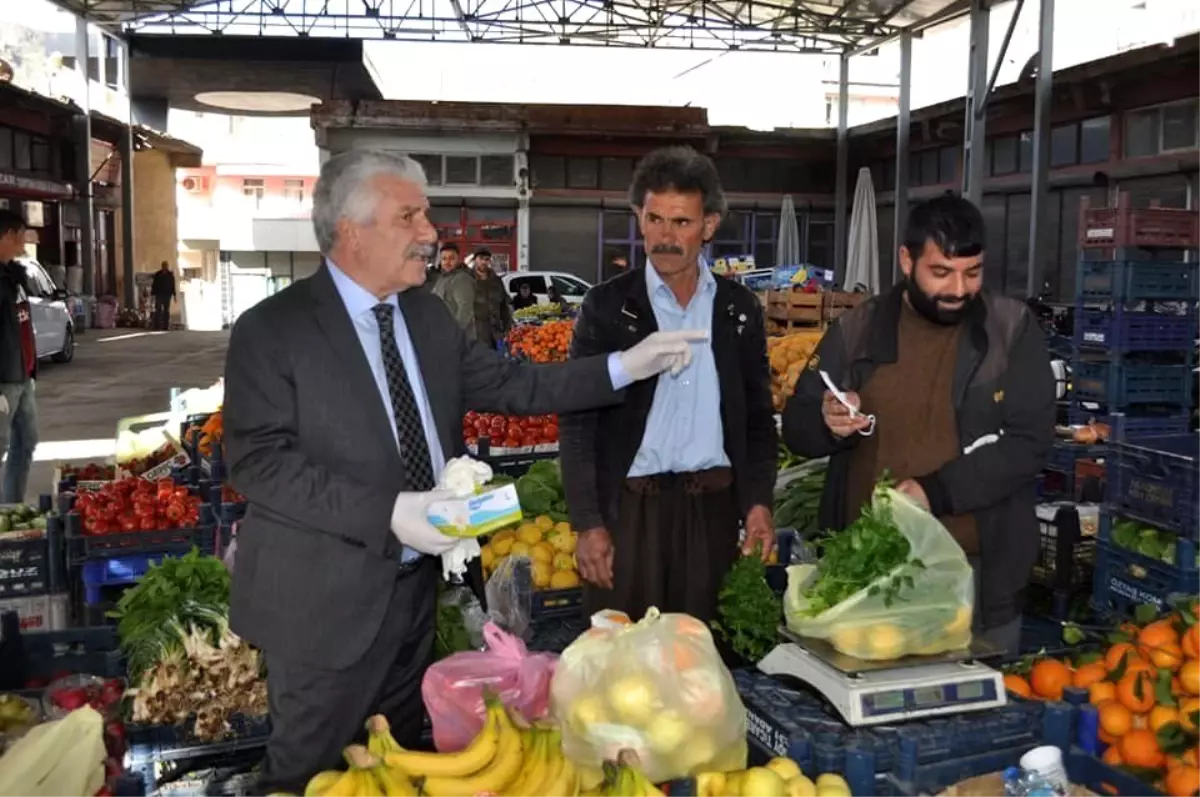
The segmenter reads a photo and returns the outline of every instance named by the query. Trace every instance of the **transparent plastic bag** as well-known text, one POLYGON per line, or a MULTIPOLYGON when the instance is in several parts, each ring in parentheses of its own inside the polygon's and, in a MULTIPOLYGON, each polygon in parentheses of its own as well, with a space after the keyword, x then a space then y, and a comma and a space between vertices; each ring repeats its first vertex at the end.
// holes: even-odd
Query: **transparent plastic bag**
POLYGON ((718 654, 708 628, 701 621, 684 614, 661 614, 652 607, 641 621, 633 623, 620 612, 602 612, 592 617, 592 626, 563 652, 552 685, 552 713, 562 731, 563 749, 568 758, 585 769, 598 769, 605 760, 615 759, 623 748, 635 751, 649 780, 660 782, 704 771, 732 771, 746 767, 746 713, 732 678, 718 654))
POLYGON ((457 751, 467 746, 482 729, 485 712, 483 697, 485 688, 501 699, 507 707, 531 722, 544 717, 549 709, 551 680, 559 657, 550 653, 529 653, 523 641, 488 622, 483 629, 486 650, 456 653, 434 664, 427 670, 422 683, 422 696, 431 719, 435 746, 441 752, 457 751))
MULTIPOLYGON (((932 655, 970 646, 974 596, 973 573, 964 553, 942 523, 902 494, 890 489, 884 492, 896 527, 911 544, 910 559, 919 559, 925 567, 902 566, 877 580, 873 586, 882 586, 894 575, 911 575, 912 587, 904 587, 888 607, 884 592, 866 587, 814 617, 804 613, 807 603, 802 593, 819 575, 819 565, 800 564, 788 568, 788 586, 784 603, 787 628, 800 636, 827 639, 842 654, 865 660, 887 660, 909 655, 932 655)), ((881 499, 877 493, 872 505, 878 506, 881 499)))
POLYGON ((488 578, 485 588, 489 619, 503 630, 518 637, 526 638, 531 626, 531 605, 533 588, 531 560, 525 555, 506 557, 488 578))

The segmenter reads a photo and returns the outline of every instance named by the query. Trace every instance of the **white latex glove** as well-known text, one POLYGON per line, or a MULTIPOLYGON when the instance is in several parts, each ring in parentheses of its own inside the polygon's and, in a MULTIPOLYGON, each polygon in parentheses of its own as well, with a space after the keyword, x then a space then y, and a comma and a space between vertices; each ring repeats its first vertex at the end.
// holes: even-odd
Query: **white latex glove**
POLYGON ((688 366, 691 360, 691 343, 708 341, 709 333, 705 330, 656 331, 631 348, 620 353, 619 358, 622 369, 633 381, 638 381, 656 376, 665 371, 677 374, 688 366))
POLYGON ((457 539, 445 535, 428 521, 427 516, 429 506, 436 501, 454 498, 453 492, 442 490, 434 490, 427 492, 403 492, 398 495, 394 507, 391 523, 391 530, 400 543, 422 553, 438 556, 456 546, 457 539))
POLYGON ((9 405, 6 397, 0 394, 0 415, 4 415, 8 414, 9 410, 9 405))
POLYGON ((467 571, 467 563, 481 555, 481 548, 477 540, 473 538, 457 540, 453 548, 441 554, 444 578, 448 581, 454 576, 462 576, 467 571))

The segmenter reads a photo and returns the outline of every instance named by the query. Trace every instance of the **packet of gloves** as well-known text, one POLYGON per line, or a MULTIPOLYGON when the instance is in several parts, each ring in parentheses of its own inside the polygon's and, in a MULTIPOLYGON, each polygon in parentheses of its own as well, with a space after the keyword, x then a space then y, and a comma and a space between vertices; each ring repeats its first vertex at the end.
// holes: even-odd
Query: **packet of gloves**
POLYGON ((481 489, 493 476, 492 469, 485 463, 466 456, 453 459, 446 464, 439 479, 438 488, 453 493, 454 498, 432 502, 427 511, 428 521, 446 535, 459 538, 474 538, 516 523, 522 519, 522 512, 515 485, 509 484, 486 490, 481 489))

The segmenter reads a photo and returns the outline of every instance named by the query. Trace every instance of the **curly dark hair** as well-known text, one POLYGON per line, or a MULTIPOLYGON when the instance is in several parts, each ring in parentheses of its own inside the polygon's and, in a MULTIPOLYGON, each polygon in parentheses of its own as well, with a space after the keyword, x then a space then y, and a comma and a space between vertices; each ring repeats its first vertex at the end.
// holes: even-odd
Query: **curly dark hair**
POLYGON ((646 194, 674 190, 681 193, 699 193, 703 196, 704 213, 724 215, 727 205, 717 168, 710 158, 687 146, 673 146, 655 150, 645 156, 638 164, 633 176, 629 196, 631 205, 639 209, 643 206, 646 194))

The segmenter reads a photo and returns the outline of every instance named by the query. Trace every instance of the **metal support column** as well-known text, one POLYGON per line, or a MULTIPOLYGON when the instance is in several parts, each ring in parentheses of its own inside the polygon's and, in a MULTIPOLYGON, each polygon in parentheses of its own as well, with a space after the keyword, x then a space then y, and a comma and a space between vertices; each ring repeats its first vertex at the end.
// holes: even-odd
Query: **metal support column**
POLYGON ((985 146, 987 93, 989 77, 988 60, 989 0, 970 0, 970 37, 968 83, 965 107, 964 142, 963 195, 978 205, 983 201, 983 181, 986 174, 986 150, 985 146))
POLYGON ((90 48, 87 22, 81 18, 76 19, 76 41, 77 63, 83 76, 85 89, 81 96, 82 112, 74 118, 74 143, 75 147, 77 207, 80 227, 79 254, 79 265, 83 268, 81 289, 84 296, 93 296, 95 287, 95 263, 96 255, 92 185, 90 101, 90 81, 88 77, 89 52, 90 48))
POLYGON ((121 234, 123 243, 122 254, 122 302, 125 308, 136 308, 134 214, 134 195, 133 174, 134 147, 132 119, 122 133, 119 149, 121 161, 121 234))
POLYGON ((899 249, 904 240, 904 231, 908 213, 908 196, 910 173, 910 124, 912 40, 914 34, 905 29, 900 35, 900 59, 895 176, 894 201, 894 238, 892 250, 892 271, 893 283, 900 282, 899 249))
POLYGON ((1046 225, 1042 224, 1042 217, 1046 212, 1049 201, 1048 180, 1051 139, 1053 36, 1055 0, 1040 0, 1038 69, 1035 87, 1035 116, 1033 138, 1033 161, 1031 193, 1027 287, 1027 297, 1035 297, 1042 293, 1044 280, 1039 257, 1042 247, 1046 225))
POLYGON ((835 174, 834 245, 834 269, 837 282, 841 283, 846 271, 848 185, 848 154, 849 54, 844 52, 840 57, 837 144, 835 174))

